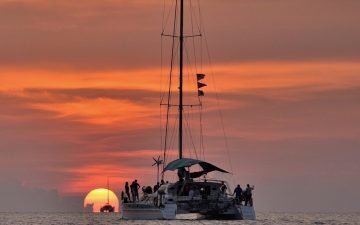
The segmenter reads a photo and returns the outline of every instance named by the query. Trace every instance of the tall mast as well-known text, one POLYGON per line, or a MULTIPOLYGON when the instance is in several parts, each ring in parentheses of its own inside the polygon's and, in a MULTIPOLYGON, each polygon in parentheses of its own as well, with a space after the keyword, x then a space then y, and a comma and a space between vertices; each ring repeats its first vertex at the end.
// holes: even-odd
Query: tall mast
POLYGON ((108 188, 107 193, 107 202, 109 205, 109 177, 107 177, 107 190, 108 188))
POLYGON ((184 0, 181 0, 180 7, 180 61, 179 68, 180 72, 179 77, 180 77, 179 82, 179 157, 181 160, 183 153, 183 121, 182 123, 183 117, 183 54, 184 34, 184 0))

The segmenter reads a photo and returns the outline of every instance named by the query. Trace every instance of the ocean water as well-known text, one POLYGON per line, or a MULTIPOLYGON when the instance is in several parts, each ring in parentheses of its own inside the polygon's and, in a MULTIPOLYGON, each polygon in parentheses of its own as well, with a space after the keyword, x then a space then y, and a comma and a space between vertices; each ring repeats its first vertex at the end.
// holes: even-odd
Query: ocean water
POLYGON ((240 224, 247 225, 294 225, 298 224, 305 225, 309 224, 316 225, 323 225, 327 224, 332 225, 360 225, 360 213, 257 213, 257 221, 229 221, 207 220, 185 220, 163 221, 140 221, 122 220, 119 213, 110 214, 90 213, 0 213, 0 225, 116 225, 120 224, 127 225, 178 225, 182 224, 195 225, 211 225, 215 224, 226 225, 240 224))

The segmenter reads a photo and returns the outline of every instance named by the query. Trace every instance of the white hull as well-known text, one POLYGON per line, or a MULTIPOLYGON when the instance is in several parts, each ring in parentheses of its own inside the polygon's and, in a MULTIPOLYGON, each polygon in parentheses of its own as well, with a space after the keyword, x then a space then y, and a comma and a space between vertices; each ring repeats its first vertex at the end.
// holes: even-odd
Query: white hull
POLYGON ((246 206, 242 206, 242 204, 239 208, 238 206, 237 209, 241 215, 242 219, 245 220, 256 220, 256 216, 255 212, 254 207, 246 206))
POLYGON ((126 203, 122 202, 121 211, 123 219, 136 220, 162 220, 185 219, 189 220, 204 219, 212 219, 251 220, 255 220, 256 218, 254 207, 250 206, 236 205, 233 198, 220 192, 219 186, 222 184, 217 181, 211 181, 198 181, 197 182, 189 181, 186 183, 179 183, 162 185, 156 193, 144 196, 140 202, 130 202, 126 203), (200 192, 198 196, 178 195, 179 194, 178 190, 186 185, 202 187, 204 196, 201 196, 200 192), (207 188, 208 193, 204 192, 207 188))
POLYGON ((167 220, 176 219, 176 211, 177 207, 176 204, 167 204, 163 207, 160 208, 150 204, 143 203, 124 203, 126 204, 122 204, 121 209, 122 217, 123 219, 134 220, 163 220, 163 219, 167 220))
POLYGON ((199 220, 204 219, 206 218, 202 215, 197 213, 185 213, 183 214, 177 214, 176 217, 177 220, 199 220))
MULTIPOLYGON (((177 214, 177 208, 176 204, 165 204, 165 206, 161 208, 149 204, 143 203, 126 203, 122 204, 121 211, 123 219, 132 220, 185 220, 189 220, 206 219, 206 216, 196 213, 185 213, 177 214)), ((230 209, 222 214, 223 218, 229 218, 237 220, 256 220, 256 216, 255 212, 254 207, 246 206, 237 206, 232 210, 230 209)))

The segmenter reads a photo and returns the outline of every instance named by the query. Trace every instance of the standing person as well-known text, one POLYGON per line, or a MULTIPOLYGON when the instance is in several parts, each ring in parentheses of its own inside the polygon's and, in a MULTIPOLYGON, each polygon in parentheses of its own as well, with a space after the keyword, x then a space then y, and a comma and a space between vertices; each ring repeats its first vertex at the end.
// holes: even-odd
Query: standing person
POLYGON ((134 188, 135 196, 137 200, 138 202, 139 200, 139 195, 138 191, 140 187, 140 186, 137 181, 136 179, 134 182, 134 188))
POLYGON ((248 183, 245 191, 245 206, 247 206, 248 202, 250 206, 253 206, 252 193, 252 189, 253 191, 254 187, 255 186, 251 187, 250 186, 248 183))
POLYGON ((122 199, 124 203, 128 203, 128 197, 126 197, 124 191, 122 191, 121 194, 121 201, 122 199))
POLYGON ((135 189, 135 185, 136 187, 135 181, 133 181, 130 186, 131 193, 132 197, 132 201, 135 202, 136 198, 135 189))
POLYGON ((242 201, 241 200, 242 191, 243 192, 239 184, 238 184, 234 191, 236 203, 241 205, 242 201))
POLYGON ((121 193, 121 200, 124 200, 125 199, 125 195, 123 190, 121 193))
POLYGON ((227 187, 226 186, 223 180, 220 187, 221 192, 224 194, 226 194, 227 187))
POLYGON ((153 187, 154 193, 159 189, 159 182, 157 182, 157 184, 153 187))
POLYGON ((125 185, 125 192, 127 196, 129 201, 131 201, 130 194, 130 190, 128 182, 126 182, 125 185))

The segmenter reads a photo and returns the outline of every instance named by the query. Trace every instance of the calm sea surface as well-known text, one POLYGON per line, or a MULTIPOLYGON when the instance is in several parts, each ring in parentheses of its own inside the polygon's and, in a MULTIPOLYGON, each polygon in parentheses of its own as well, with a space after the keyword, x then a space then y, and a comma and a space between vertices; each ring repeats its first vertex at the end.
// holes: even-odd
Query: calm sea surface
POLYGON ((257 213, 258 220, 254 221, 228 221, 188 220, 164 221, 133 221, 121 220, 119 213, 111 214, 74 213, 0 213, 0 225, 113 225, 117 224, 132 225, 138 225, 142 224, 149 225, 153 225, 157 224, 164 225, 177 225, 182 224, 197 225, 228 224, 261 225, 306 224, 310 224, 319 225, 323 224, 342 225, 360 225, 360 213, 257 213))

